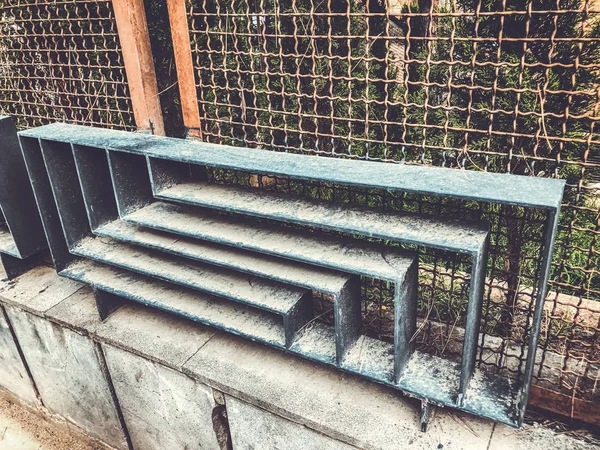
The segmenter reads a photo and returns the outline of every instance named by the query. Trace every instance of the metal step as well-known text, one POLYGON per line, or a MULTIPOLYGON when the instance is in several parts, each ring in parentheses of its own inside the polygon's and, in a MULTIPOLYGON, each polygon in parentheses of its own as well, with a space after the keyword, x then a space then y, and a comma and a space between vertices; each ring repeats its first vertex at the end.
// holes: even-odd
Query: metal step
POLYGON ((263 190, 255 190, 197 182, 189 182, 172 186, 155 192, 156 198, 263 218, 355 234, 466 253, 480 252, 486 241, 488 233, 488 225, 454 221, 444 221, 421 217, 414 215, 379 211, 347 205, 291 197, 263 190))
POLYGON ((110 239, 86 238, 70 250, 73 254, 144 275, 229 299, 282 316, 286 333, 286 342, 290 343, 298 330, 312 318, 312 296, 310 291, 255 277, 175 257, 125 244, 110 239))
POLYGON ((337 270, 395 282, 413 263, 416 255, 402 250, 358 240, 310 233, 266 223, 256 223, 187 206, 160 202, 155 202, 123 217, 123 220, 137 225, 244 249, 337 270))
POLYGON ((173 282, 180 285, 245 303, 257 308, 279 314, 288 314, 296 305, 300 299, 307 295, 308 291, 255 277, 213 267, 209 265, 191 261, 119 242, 111 239, 87 238, 71 249, 74 254, 103 263, 130 270, 159 279, 173 282))
POLYGON ((141 227, 117 219, 102 225, 93 230, 94 234, 158 250, 214 265, 309 289, 328 294, 337 295, 350 280, 351 276, 335 270, 319 268, 308 264, 283 259, 191 238, 141 227))
POLYGON ((95 289, 185 317, 247 338, 279 347, 285 348, 285 333, 281 317, 231 301, 205 294, 124 270, 87 260, 83 260, 72 264, 60 272, 61 275, 90 285, 95 289))

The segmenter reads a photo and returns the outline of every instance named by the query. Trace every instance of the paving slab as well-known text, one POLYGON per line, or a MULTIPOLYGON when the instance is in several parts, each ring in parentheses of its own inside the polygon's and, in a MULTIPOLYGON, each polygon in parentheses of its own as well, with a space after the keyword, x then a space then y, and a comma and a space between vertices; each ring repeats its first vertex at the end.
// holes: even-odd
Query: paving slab
POLYGON ((227 412, 233 447, 236 450, 275 449, 280 450, 352 450, 356 448, 309 429, 302 425, 290 421, 232 397, 226 396, 227 412))
POLYGON ((83 287, 83 285, 74 281, 59 277, 55 272, 54 268, 46 266, 39 266, 12 280, 4 280, 0 282, 0 299, 4 302, 34 313, 43 313, 58 304, 83 287))
POLYGON ((225 334, 218 334, 203 347, 183 366, 187 374, 230 395, 335 439, 363 449, 396 450, 400 448, 423 449, 486 449, 491 435, 494 423, 465 414, 440 410, 433 419, 427 433, 421 433, 419 425, 419 414, 415 404, 396 391, 329 368, 311 363, 264 346, 225 334))
POLYGON ((127 449, 126 439, 119 420, 104 368, 98 354, 98 346, 87 337, 37 316, 11 306, 5 308, 12 325, 43 402, 47 408, 83 429, 92 436, 119 449, 127 449))
POLYGON ((191 449, 220 450, 213 427, 212 414, 216 405, 212 389, 178 372, 156 363, 109 345, 103 345, 108 366, 134 448, 142 450, 191 449))
POLYGON ((4 309, 0 305, 0 386, 4 387, 15 394, 24 401, 35 406, 39 403, 32 381, 27 371, 8 323, 6 319, 4 309))

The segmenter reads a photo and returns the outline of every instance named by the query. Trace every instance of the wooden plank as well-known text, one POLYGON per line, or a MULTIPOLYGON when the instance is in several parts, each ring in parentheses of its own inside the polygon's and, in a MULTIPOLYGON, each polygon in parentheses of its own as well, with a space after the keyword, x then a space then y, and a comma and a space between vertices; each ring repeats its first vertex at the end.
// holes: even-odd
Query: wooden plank
POLYGON ((600 425, 600 403, 590 401, 571 396, 535 385, 531 387, 528 404, 572 419, 578 420, 595 425, 600 425))
POLYGON ((135 122, 139 131, 150 131, 154 134, 164 136, 165 132, 158 90, 155 70, 143 0, 112 0, 123 57, 132 103, 135 122))
POLYGON ((195 77, 191 51, 189 26, 188 23, 186 9, 186 0, 167 0, 167 4, 168 10, 176 65, 178 77, 178 81, 184 124, 187 130, 187 136, 200 139, 202 138, 200 119, 197 96, 195 77))

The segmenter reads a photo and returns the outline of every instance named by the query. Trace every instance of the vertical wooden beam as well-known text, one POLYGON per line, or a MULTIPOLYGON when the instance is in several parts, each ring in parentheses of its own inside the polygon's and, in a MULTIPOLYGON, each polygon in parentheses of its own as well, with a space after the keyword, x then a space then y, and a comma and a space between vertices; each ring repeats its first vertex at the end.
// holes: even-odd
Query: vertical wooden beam
POLYGON ((112 0, 117 26, 128 82, 136 125, 139 131, 149 131, 157 135, 165 135, 164 125, 160 103, 153 57, 151 49, 149 34, 143 0, 112 0))
POLYGON ((167 0, 167 4, 169 16, 179 87, 184 124, 186 128, 188 137, 202 138, 194 69, 191 52, 190 37, 186 7, 186 0, 167 0))

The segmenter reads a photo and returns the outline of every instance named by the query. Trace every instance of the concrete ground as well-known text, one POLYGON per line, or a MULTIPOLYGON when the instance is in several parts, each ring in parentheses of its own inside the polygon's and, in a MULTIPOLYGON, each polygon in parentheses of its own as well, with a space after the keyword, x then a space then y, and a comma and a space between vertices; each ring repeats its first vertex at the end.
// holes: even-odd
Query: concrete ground
POLYGON ((74 426, 64 421, 45 416, 42 412, 24 407, 4 391, 0 389, 0 450, 109 450, 109 447, 91 439, 74 426))

